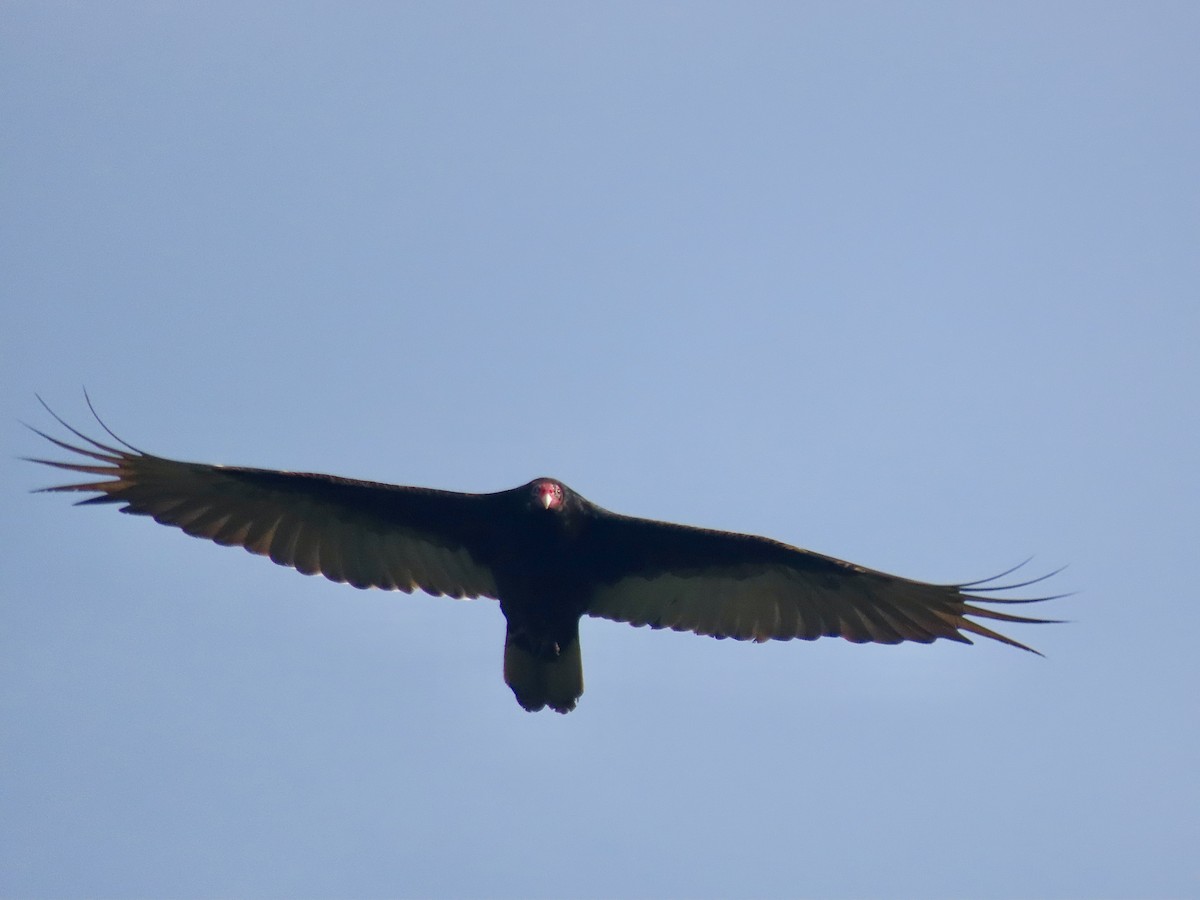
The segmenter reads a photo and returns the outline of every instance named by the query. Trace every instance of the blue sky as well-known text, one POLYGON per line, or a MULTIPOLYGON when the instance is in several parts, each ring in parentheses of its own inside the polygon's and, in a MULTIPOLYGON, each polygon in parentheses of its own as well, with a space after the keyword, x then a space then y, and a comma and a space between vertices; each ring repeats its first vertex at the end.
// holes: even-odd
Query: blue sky
POLYGON ((1164 897, 1200 894, 1197 548, 1200 234, 1200 13, 1193 4, 76 4, 16 2, 0 6, 1 478, 0 655, 0 895, 18 897, 777 897, 1164 897), (586 620, 581 631, 588 690, 572 715, 524 714, 500 679, 503 622, 495 603, 353 591, 102 508, 72 509, 64 497, 28 493, 56 478, 16 458, 46 450, 19 422, 52 427, 33 394, 92 431, 80 389, 85 384, 109 425, 134 444, 177 458, 312 471, 465 490, 501 490, 546 473, 620 512, 756 533, 926 581, 974 580, 1036 555, 1031 574, 1070 564, 1050 587, 1078 593, 1046 610, 1072 624, 1012 629, 1046 659, 998 645, 869 647, 832 640, 751 646, 586 620))

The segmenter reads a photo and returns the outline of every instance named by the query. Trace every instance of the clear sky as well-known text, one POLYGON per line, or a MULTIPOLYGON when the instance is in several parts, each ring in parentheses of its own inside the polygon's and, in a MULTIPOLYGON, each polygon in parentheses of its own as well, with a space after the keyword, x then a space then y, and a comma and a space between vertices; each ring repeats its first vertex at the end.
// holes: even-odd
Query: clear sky
POLYGON ((0 895, 15 897, 1174 897, 1200 895, 1198 490, 1200 364, 1200 7, 1192 3, 106 4, 7 2, 0 6, 0 448, 0 704, 0 895), (504 624, 496 604, 351 590, 103 508, 72 509, 68 497, 28 493, 58 478, 16 458, 47 450, 19 421, 55 429, 33 392, 91 431, 82 385, 118 434, 160 455, 485 492, 554 474, 605 507, 628 513, 759 534, 919 579, 965 582, 1035 556, 1030 575, 1070 564, 1048 587, 1077 594, 1044 610, 1072 623, 1011 629, 1046 659, 998 645, 857 646, 838 640, 747 645, 584 620, 586 694, 572 715, 523 713, 500 677, 504 624))

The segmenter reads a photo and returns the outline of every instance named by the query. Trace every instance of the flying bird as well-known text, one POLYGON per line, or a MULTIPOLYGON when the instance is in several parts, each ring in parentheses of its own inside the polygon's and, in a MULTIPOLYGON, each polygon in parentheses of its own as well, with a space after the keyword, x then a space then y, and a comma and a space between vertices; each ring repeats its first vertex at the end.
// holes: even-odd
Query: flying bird
POLYGON ((756 642, 837 636, 858 643, 931 642, 943 638, 970 644, 969 633, 1037 652, 973 619, 1018 623, 1051 623, 979 605, 1035 603, 1056 597, 1002 598, 994 594, 1039 582, 1050 575, 1017 584, 997 584, 1008 573, 968 584, 932 584, 895 576, 765 538, 625 516, 600 508, 554 478, 541 477, 513 490, 474 494, 370 482, 327 475, 183 462, 137 450, 96 420, 119 446, 97 442, 46 409, 83 444, 79 445, 31 429, 60 448, 78 455, 71 462, 33 458, 29 461, 104 478, 42 489, 98 494, 78 504, 121 504, 121 512, 142 515, 224 546, 240 546, 275 563, 356 587, 498 600, 507 624, 503 677, 524 710, 571 711, 584 691, 578 627, 583 614, 632 624, 756 642))

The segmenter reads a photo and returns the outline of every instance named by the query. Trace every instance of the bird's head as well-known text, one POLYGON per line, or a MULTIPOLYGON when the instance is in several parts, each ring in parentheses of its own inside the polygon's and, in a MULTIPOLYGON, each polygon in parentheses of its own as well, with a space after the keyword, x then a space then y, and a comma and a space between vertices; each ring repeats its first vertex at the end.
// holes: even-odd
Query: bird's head
POLYGON ((548 478, 542 478, 534 481, 530 484, 531 498, 531 504, 535 510, 543 510, 549 512, 557 512, 563 509, 566 497, 565 487, 559 482, 548 478))

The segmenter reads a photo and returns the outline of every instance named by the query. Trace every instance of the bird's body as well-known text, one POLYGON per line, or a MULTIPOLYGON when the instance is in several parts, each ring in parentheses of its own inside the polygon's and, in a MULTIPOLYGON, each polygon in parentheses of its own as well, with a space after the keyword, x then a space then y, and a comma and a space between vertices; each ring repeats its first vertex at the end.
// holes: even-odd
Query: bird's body
POLYGON ((555 479, 539 478, 521 487, 490 494, 470 494, 365 482, 331 476, 181 462, 95 441, 70 428, 94 449, 76 446, 38 432, 58 446, 90 458, 93 462, 34 461, 109 479, 47 489, 98 493, 81 503, 121 503, 122 511, 144 515, 223 545, 241 546, 276 563, 359 587, 498 599, 507 623, 504 677, 524 709, 572 710, 583 690, 578 625, 583 614, 743 641, 840 636, 854 642, 930 642, 942 638, 971 643, 964 631, 1029 649, 965 616, 1029 623, 1046 621, 980 607, 978 603, 1022 603, 1035 601, 979 595, 1023 585, 937 585, 901 578, 762 538, 622 516, 595 505, 555 479))

